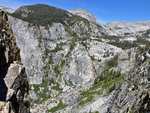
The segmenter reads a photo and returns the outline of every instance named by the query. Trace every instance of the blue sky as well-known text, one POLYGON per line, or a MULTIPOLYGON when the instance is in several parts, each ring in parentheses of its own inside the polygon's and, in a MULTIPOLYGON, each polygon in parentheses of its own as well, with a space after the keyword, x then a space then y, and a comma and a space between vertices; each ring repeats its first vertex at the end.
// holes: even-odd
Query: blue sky
POLYGON ((96 16, 100 23, 107 23, 113 21, 128 21, 132 22, 141 21, 149 21, 150 19, 150 13, 149 15, 150 9, 150 0, 0 0, 0 6, 3 6, 12 8, 16 9, 21 6, 26 5, 39 4, 37 3, 47 4, 51 6, 54 6, 63 9, 67 10, 71 10, 77 8, 82 8, 88 11, 92 14, 96 16))

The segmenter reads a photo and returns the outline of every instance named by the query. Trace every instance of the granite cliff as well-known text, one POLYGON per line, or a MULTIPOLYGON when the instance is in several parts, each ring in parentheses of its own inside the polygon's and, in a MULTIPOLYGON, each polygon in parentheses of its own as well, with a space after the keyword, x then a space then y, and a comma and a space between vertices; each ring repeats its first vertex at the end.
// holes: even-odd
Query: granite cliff
POLYGON ((13 30, 14 35, 17 44, 20 49, 21 60, 26 70, 30 85, 29 91, 30 89, 31 112, 36 113, 54 112, 69 113, 76 113, 93 112, 106 113, 135 112, 144 113, 149 111, 149 50, 150 44, 149 39, 150 31, 149 33, 150 26, 149 22, 139 22, 135 23, 129 22, 114 22, 104 25, 98 23, 95 17, 86 11, 81 9, 77 9, 69 12, 61 9, 41 4, 36 5, 28 6, 23 6, 17 9, 14 13, 10 13, 8 17, 13 30))
POLYGON ((25 70, 25 69, 20 61, 20 51, 16 44, 16 40, 14 37, 10 24, 8 20, 7 14, 3 11, 0 10, 0 112, 3 113, 28 113, 30 112, 29 107, 30 106, 29 101, 28 95, 29 93, 29 86, 27 76, 25 70))

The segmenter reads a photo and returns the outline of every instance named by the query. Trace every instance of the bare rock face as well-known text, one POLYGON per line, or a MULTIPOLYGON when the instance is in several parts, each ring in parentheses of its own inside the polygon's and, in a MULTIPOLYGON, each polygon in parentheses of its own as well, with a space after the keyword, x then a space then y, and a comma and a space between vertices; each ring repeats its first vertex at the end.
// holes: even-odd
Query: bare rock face
POLYGON ((10 107, 10 102, 0 102, 0 112, 3 113, 15 113, 10 107))
POLYGON ((9 8, 0 6, 0 8, 1 10, 6 12, 9 13, 14 13, 16 11, 13 9, 9 8))
POLYGON ((142 64, 138 65, 138 67, 131 70, 127 77, 124 80, 117 90, 114 92, 109 100, 109 103, 108 112, 115 113, 148 113, 150 110, 150 91, 149 86, 150 68, 150 60, 148 57, 142 64))
POLYGON ((94 15, 90 14, 89 12, 85 10, 80 8, 81 9, 76 9, 69 11, 71 13, 82 17, 94 23, 99 24, 98 20, 96 19, 94 15))
POLYGON ((141 22, 143 21, 139 22, 126 22, 115 21, 108 23, 107 26, 108 27, 114 30, 114 32, 118 35, 125 35, 123 34, 128 33, 131 34, 129 33, 136 34, 138 32, 144 31, 150 29, 150 21, 145 21, 141 22))
POLYGON ((12 30, 8 21, 8 18, 5 12, 0 10, 0 112, 5 113, 28 113, 30 112, 29 107, 29 100, 28 98, 29 88, 27 76, 25 70, 25 68, 23 67, 21 62, 16 60, 20 60, 19 55, 20 55, 19 50, 19 48, 17 47, 15 39, 13 35, 12 30))

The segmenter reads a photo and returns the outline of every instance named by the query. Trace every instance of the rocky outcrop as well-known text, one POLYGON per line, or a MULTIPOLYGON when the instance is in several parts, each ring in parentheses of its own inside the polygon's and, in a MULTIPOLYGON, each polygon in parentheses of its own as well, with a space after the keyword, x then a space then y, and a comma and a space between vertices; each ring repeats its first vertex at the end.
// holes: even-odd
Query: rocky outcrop
POLYGON ((11 30, 10 24, 8 20, 8 18, 6 14, 6 12, 5 14, 2 10, 0 13, 1 18, 0 19, 0 29, 1 27, 0 32, 1 36, 0 37, 0 44, 1 44, 0 48, 1 54, 0 59, 3 59, 0 62, 1 62, 0 65, 0 67, 5 65, 8 64, 12 63, 13 61, 17 60, 17 59, 19 56, 19 49, 16 45, 16 41, 13 35, 12 28, 11 30))
POLYGON ((126 22, 115 21, 108 23, 107 26, 112 29, 114 30, 114 33, 115 31, 117 35, 132 34, 133 35, 139 32, 145 31, 149 29, 150 29, 150 21, 146 21, 142 22, 143 21, 139 22, 126 22))
POLYGON ((5 113, 28 113, 30 112, 29 107, 30 106, 28 96, 29 90, 29 86, 27 76, 25 70, 25 69, 20 61, 19 62, 20 58, 19 56, 20 54, 19 49, 16 44, 15 38, 14 38, 12 30, 9 23, 8 18, 5 12, 0 10, 0 52, 0 112, 5 113))
POLYGON ((150 75, 150 70, 149 64, 150 60, 149 58, 146 60, 136 68, 132 69, 128 75, 116 91, 114 92, 109 100, 109 103, 108 112, 115 113, 129 113, 127 112, 136 113, 146 113, 150 111, 150 92, 149 87, 150 79, 149 81, 150 75))
POLYGON ((89 12, 85 10, 80 8, 81 9, 76 9, 69 11, 71 13, 75 15, 81 16, 82 17, 94 23, 99 24, 98 20, 96 19, 94 15, 90 14, 89 12))
POLYGON ((1 10, 6 12, 9 13, 14 13, 16 11, 13 9, 9 8, 0 6, 0 8, 1 10))

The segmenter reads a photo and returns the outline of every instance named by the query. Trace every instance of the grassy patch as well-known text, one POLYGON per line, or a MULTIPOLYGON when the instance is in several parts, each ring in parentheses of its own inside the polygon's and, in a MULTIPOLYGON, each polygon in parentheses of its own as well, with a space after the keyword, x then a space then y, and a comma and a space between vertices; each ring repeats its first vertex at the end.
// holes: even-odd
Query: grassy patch
POLYGON ((81 106, 87 103, 92 101, 94 97, 92 93, 94 92, 83 92, 81 97, 80 100, 81 101, 80 104, 81 106))
POLYGON ((32 100, 31 98, 31 103, 41 104, 43 102, 50 98, 50 94, 49 96, 50 92, 50 91, 48 87, 49 86, 51 86, 51 84, 56 84, 56 86, 53 86, 52 89, 55 90, 60 91, 61 93, 62 89, 60 87, 59 83, 58 83, 53 80, 48 79, 44 79, 42 83, 43 84, 38 84, 30 85, 30 91, 32 86, 33 88, 34 86, 34 91, 37 95, 38 97, 42 99, 43 100, 37 99, 39 100, 32 100), (41 91, 40 92, 40 87, 44 89, 41 91))
POLYGON ((67 31, 70 36, 74 36, 74 33, 71 28, 70 28, 66 26, 65 27, 65 31, 67 31))
POLYGON ((65 60, 61 60, 60 64, 54 67, 54 70, 57 76, 59 75, 62 76, 63 75, 61 71, 61 69, 65 64, 65 60))
POLYGON ((48 79, 44 79, 46 80, 43 80, 42 84, 38 84, 30 85, 30 91, 32 86, 33 88, 34 86, 34 91, 37 95, 38 97, 42 99, 43 100, 37 99, 39 100, 31 100, 31 102, 38 104, 39 104, 45 101, 49 98, 50 98, 50 95, 46 95, 50 93, 49 88, 48 90, 48 86, 52 85, 50 84, 54 82, 53 81, 48 79), (44 88, 42 89, 44 90, 40 91, 40 87, 44 88))
POLYGON ((60 44, 57 44, 55 48, 52 50, 49 51, 51 52, 55 52, 55 53, 62 50, 62 47, 63 43, 58 43, 60 44))
POLYGON ((54 70, 57 76, 59 75, 62 76, 61 69, 60 71, 60 66, 58 65, 54 67, 54 70))
POLYGON ((52 112, 53 113, 59 110, 61 110, 67 107, 67 105, 65 103, 64 105, 62 101, 60 101, 59 104, 51 109, 50 109, 45 112, 52 112))
POLYGON ((57 81, 56 86, 54 86, 51 88, 58 91, 62 91, 62 87, 61 89, 60 86, 58 82, 57 81))

